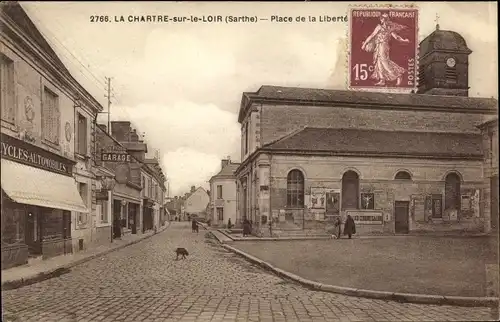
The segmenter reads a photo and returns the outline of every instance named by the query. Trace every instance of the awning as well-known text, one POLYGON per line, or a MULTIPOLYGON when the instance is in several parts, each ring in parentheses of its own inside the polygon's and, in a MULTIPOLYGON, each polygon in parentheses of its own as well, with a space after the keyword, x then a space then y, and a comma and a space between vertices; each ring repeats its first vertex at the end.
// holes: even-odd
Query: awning
POLYGON ((7 160, 1 159, 1 186, 5 193, 14 201, 19 203, 79 212, 89 212, 78 191, 76 182, 74 178, 54 173, 7 160))

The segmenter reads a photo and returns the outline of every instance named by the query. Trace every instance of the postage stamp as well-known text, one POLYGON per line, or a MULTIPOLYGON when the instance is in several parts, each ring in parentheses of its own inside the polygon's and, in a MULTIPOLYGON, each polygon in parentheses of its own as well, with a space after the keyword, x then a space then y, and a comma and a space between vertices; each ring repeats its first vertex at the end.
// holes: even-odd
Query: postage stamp
POLYGON ((348 84, 350 89, 371 89, 380 88, 409 90, 417 87, 418 60, 418 8, 352 8, 350 12, 349 49, 349 72, 348 84))

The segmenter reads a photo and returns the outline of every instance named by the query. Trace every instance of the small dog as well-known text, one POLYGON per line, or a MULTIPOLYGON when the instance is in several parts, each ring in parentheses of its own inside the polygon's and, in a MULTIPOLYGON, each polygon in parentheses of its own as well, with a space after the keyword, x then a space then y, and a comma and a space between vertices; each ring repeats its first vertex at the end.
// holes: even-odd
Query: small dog
POLYGON ((176 260, 179 260, 179 255, 183 256, 182 257, 182 259, 184 259, 189 255, 188 251, 184 248, 178 248, 175 250, 176 256, 177 254, 176 260))

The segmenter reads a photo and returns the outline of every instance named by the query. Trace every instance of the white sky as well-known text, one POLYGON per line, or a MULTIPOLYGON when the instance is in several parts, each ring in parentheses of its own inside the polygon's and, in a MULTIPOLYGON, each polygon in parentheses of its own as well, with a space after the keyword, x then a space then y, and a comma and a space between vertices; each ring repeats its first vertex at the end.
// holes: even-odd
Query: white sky
MULTIPOLYGON (((342 42, 347 36, 348 23, 273 23, 264 21, 256 23, 227 24, 91 23, 89 17, 96 14, 113 16, 144 15, 148 14, 176 16, 197 15, 245 15, 257 17, 311 15, 345 16, 348 10, 348 2, 315 3, 311 2, 296 3, 266 2, 256 3, 230 2, 194 3, 170 2, 46 2, 42 3, 22 2, 22 5, 76 79, 106 107, 104 76, 113 77, 114 96, 111 120, 129 120, 144 134, 150 149, 160 149, 162 166, 170 182, 171 196, 187 192, 191 185, 207 187, 209 178, 220 170, 220 160, 226 156, 238 161, 240 157, 240 127, 237 120, 242 91, 256 91, 262 84, 326 88, 345 88, 345 54, 342 42)), ((455 2, 418 3, 421 39, 434 30, 437 13, 441 29, 459 31, 473 52, 470 58, 470 96, 497 96, 497 37, 497 3, 455 2)))

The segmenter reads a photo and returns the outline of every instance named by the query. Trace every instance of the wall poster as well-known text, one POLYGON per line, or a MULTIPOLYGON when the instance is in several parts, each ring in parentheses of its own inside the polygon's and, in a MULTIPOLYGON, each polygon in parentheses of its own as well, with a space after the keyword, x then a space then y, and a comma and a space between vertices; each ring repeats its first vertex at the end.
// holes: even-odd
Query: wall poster
POLYGON ((317 187, 318 188, 311 187, 310 208, 313 209, 325 209, 326 203, 326 192, 325 188, 317 187))

